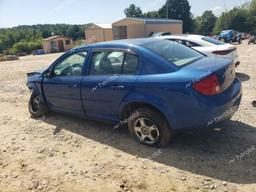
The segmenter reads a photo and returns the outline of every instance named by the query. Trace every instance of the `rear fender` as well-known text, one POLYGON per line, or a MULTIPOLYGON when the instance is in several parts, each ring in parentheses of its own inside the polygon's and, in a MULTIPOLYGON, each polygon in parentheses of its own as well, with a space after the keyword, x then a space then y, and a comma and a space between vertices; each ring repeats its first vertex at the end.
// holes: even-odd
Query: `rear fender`
POLYGON ((162 99, 149 94, 145 95, 145 93, 140 93, 136 92, 136 93, 129 94, 122 102, 119 109, 119 119, 123 118, 122 117, 122 113, 126 106, 133 103, 140 103, 144 104, 149 105, 155 108, 162 113, 162 114, 168 122, 168 123, 171 127, 175 122, 175 115, 174 111, 171 110, 170 106, 166 106, 167 102, 163 102, 165 101, 162 99))

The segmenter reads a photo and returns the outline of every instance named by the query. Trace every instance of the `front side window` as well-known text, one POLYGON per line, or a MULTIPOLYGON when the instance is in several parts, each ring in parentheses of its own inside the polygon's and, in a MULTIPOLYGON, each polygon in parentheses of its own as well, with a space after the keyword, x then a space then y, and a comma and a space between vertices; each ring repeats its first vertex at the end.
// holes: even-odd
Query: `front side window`
POLYGON ((173 42, 171 41, 162 40, 158 41, 154 41, 143 45, 141 46, 159 55, 165 59, 169 61, 177 66, 181 67, 192 63, 201 59, 204 58, 204 55, 190 48, 179 43, 173 42))
POLYGON ((136 72, 138 63, 137 56, 129 54, 124 53, 124 52, 115 51, 111 51, 105 50, 107 51, 97 51, 93 53, 90 65, 90 75, 110 75, 129 74, 133 74, 136 72))
POLYGON ((53 70, 53 75, 56 76, 81 76, 82 74, 82 69, 85 62, 85 60, 87 56, 87 52, 81 52, 72 55, 68 57, 56 65, 53 70))

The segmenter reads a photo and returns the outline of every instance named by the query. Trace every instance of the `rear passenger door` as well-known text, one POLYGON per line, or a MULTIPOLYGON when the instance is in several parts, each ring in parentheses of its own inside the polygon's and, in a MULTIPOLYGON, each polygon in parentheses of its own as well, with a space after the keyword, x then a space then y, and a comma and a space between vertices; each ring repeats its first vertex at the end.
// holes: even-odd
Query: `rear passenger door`
POLYGON ((117 120, 118 118, 119 108, 123 98, 133 90, 136 79, 136 75, 139 62, 139 57, 134 52, 126 50, 101 49, 97 49, 92 51, 91 57, 89 62, 89 66, 88 70, 89 72, 85 78, 84 77, 81 84, 82 88, 82 99, 87 115, 90 116, 97 117, 110 120, 117 120))

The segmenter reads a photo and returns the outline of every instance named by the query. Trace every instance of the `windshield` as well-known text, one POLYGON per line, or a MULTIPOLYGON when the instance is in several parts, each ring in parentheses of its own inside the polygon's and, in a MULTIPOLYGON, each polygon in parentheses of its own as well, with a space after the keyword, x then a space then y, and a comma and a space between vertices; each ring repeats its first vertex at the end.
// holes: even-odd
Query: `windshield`
POLYGON ((161 56, 174 64, 179 67, 190 64, 203 58, 205 56, 200 53, 196 51, 181 44, 175 42, 164 40, 161 40, 157 41, 151 42, 143 45, 141 46, 161 56))
POLYGON ((215 39, 207 37, 202 37, 202 41, 203 40, 209 43, 216 45, 225 45, 225 43, 221 41, 219 41, 215 39))
POLYGON ((226 34, 232 31, 228 30, 225 30, 227 31, 222 31, 221 34, 226 34))

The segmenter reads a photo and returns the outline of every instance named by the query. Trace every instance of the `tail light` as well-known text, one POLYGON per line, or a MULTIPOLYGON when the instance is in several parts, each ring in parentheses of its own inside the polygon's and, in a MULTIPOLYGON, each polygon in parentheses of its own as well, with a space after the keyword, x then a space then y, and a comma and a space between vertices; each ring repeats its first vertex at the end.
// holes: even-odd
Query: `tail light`
POLYGON ((226 55, 236 50, 236 48, 228 50, 215 51, 211 53, 214 53, 212 54, 221 55, 226 55))
POLYGON ((212 75, 200 81, 195 83, 192 87, 198 92, 204 95, 210 96, 212 95, 216 95, 220 93, 221 93, 221 86, 217 77, 215 74, 212 75))

